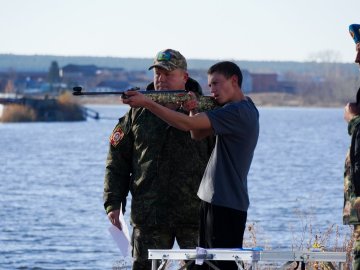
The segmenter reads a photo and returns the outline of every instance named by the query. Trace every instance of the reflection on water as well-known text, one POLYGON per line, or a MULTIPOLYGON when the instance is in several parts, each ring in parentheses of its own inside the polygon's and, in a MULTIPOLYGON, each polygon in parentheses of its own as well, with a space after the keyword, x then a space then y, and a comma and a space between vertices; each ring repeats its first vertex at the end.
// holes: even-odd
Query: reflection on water
MULTIPOLYGON (((112 265, 120 259, 116 247, 107 230, 109 223, 104 212, 102 204, 103 174, 109 136, 118 118, 128 109, 124 106, 91 106, 107 119, 70 123, 40 123, 0 124, 0 208, 0 239, 1 243, 0 256, 0 269, 111 269, 112 265)), ((278 248, 289 248, 300 239, 305 224, 313 226, 313 230, 323 232, 332 224, 339 225, 342 234, 348 233, 348 228, 342 224, 343 184, 342 174, 344 158, 349 142, 341 109, 262 108, 260 112, 261 127, 260 136, 249 178, 249 189, 251 204, 248 217, 248 224, 254 223, 257 231, 257 245, 278 248)))

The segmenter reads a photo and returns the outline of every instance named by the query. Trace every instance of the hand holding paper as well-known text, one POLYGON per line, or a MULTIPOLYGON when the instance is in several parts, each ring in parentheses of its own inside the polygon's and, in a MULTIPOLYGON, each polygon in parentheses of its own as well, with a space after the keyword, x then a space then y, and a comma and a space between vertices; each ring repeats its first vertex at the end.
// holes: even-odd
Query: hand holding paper
POLYGON ((119 219, 121 224, 122 230, 121 230, 117 227, 113 225, 111 225, 108 229, 113 239, 120 250, 122 255, 125 257, 130 255, 130 238, 129 231, 123 216, 122 212, 120 210, 120 214, 119 219))

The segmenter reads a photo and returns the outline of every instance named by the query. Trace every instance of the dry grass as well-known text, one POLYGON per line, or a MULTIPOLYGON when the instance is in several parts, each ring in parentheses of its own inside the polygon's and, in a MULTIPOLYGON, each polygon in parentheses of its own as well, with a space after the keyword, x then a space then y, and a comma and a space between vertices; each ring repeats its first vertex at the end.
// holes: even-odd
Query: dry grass
MULTIPOLYGON (((315 229, 311 224, 311 219, 302 217, 299 222, 302 228, 301 232, 292 230, 292 235, 293 237, 291 249, 295 251, 300 250, 310 250, 315 249, 325 251, 329 251, 346 252, 347 256, 347 260, 343 269, 346 270, 351 269, 352 259, 352 250, 354 242, 352 236, 353 230, 352 226, 346 227, 346 229, 350 229, 342 236, 339 230, 339 226, 334 224, 328 226, 328 228, 323 232, 315 229)), ((244 247, 247 248, 258 247, 260 243, 267 243, 266 239, 258 239, 257 233, 260 228, 253 223, 248 225, 244 238, 244 247)), ((308 264, 309 269, 322 270, 334 269, 327 262, 316 262, 314 263, 308 264)), ((265 263, 261 265, 260 269, 264 270, 277 268, 280 265, 267 264, 265 263)), ((265 246, 260 246, 265 250, 269 250, 273 249, 265 244, 265 246)), ((288 269, 295 269, 295 263, 290 265, 288 269)), ((335 270, 339 266, 334 262, 335 270)))
POLYGON ((59 96, 57 100, 59 105, 59 109, 61 112, 61 118, 60 116, 58 117, 60 121, 77 121, 84 120, 83 117, 83 112, 80 105, 79 105, 70 92, 65 92, 59 96))
POLYGON ((4 106, 3 112, 1 118, 0 117, 1 122, 31 122, 36 120, 36 114, 34 110, 28 106, 16 104, 12 104, 4 106))
POLYGON ((0 119, 1 122, 22 122, 45 121, 80 121, 85 120, 84 113, 81 104, 80 106, 69 92, 62 93, 56 100, 52 99, 37 100, 34 105, 28 106, 16 104, 11 104, 4 106, 2 116, 0 119))
POLYGON ((73 104, 77 104, 76 100, 75 100, 73 95, 69 92, 67 91, 65 92, 60 95, 59 96, 57 100, 58 100, 59 104, 66 105, 73 104))

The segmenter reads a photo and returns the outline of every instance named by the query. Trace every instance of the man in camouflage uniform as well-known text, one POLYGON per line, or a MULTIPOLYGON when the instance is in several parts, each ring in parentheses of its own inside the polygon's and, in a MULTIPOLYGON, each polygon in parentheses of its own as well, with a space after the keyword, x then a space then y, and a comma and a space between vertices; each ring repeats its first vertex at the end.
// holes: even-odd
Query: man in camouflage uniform
POLYGON ((360 269, 360 129, 359 131, 360 123, 360 117, 358 114, 359 109, 355 103, 346 104, 344 117, 348 123, 348 132, 351 137, 351 144, 345 160, 344 185, 344 201, 343 220, 344 224, 354 225, 354 242, 353 257, 354 255, 353 269, 360 269))
MULTIPOLYGON (((110 146, 107 159, 104 187, 104 206, 111 222, 121 229, 121 224, 119 220, 120 204, 125 201, 129 191, 132 195, 131 210, 131 223, 133 227, 132 242, 134 263, 132 269, 151 269, 151 263, 148 259, 148 249, 171 249, 176 239, 181 249, 197 247, 199 220, 199 200, 196 194, 204 171, 212 150, 213 144, 212 140, 193 141, 189 132, 184 132, 170 126, 146 109, 140 108, 131 108, 129 112, 120 119, 110 138, 110 146)), ((158 53, 153 64, 149 69, 154 69, 154 82, 148 86, 148 90, 177 90, 186 89, 202 95, 200 84, 188 77, 186 59, 177 51, 168 49, 158 53)), ((166 104, 170 108, 182 112, 182 108, 177 104, 166 104)))
MULTIPOLYGON (((348 124, 348 132, 351 137, 351 144, 346 156, 344 175, 344 197, 343 224, 354 225, 354 232, 353 237, 354 241, 353 252, 353 270, 360 270, 360 133, 359 129, 360 125, 360 118, 359 114, 360 110, 360 89, 359 89, 356 96, 356 103, 348 103, 345 107, 344 118, 348 124)), ((360 64, 360 25, 354 24, 349 26, 349 31, 356 45, 357 54, 354 62, 360 64)))

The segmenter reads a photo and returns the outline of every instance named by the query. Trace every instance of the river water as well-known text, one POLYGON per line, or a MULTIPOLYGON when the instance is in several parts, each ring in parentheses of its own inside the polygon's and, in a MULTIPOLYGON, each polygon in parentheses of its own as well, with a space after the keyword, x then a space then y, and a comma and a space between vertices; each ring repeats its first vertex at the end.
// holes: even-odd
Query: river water
MULTIPOLYGON (((103 209, 102 198, 104 167, 107 152, 108 138, 118 118, 129 109, 125 106, 94 105, 89 107, 98 111, 104 119, 70 123, 22 123, 0 124, 0 269, 111 269, 119 258, 118 250, 108 231, 109 223, 103 209)), ((251 204, 248 215, 248 224, 252 229, 246 233, 246 243, 271 249, 285 249, 293 247, 305 247, 314 240, 314 234, 323 239, 327 247, 341 246, 349 234, 349 228, 342 225, 343 183, 343 165, 346 151, 350 142, 342 109, 306 108, 260 108, 260 136, 249 177, 249 189, 251 204)), ((125 218, 128 222, 128 210, 125 218)))

